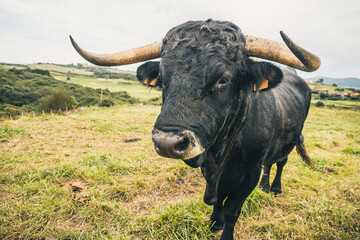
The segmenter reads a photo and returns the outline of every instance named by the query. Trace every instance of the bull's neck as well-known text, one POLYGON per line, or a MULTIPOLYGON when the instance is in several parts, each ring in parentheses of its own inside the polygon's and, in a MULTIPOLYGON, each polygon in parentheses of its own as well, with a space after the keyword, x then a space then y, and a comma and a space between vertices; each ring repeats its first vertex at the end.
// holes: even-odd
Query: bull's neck
POLYGON ((233 105, 232 109, 227 117, 223 126, 219 132, 214 142, 205 154, 209 155, 209 159, 206 155, 202 167, 206 168, 211 167, 221 168, 227 163, 231 150, 234 146, 245 124, 247 114, 252 104, 252 95, 250 90, 244 89, 239 94, 238 100, 233 105))
POLYGON ((201 166, 202 172, 207 182, 205 196, 204 200, 211 204, 215 202, 220 201, 222 197, 218 195, 218 187, 222 174, 230 160, 229 156, 245 124, 247 114, 252 104, 252 95, 250 90, 243 90, 239 95, 237 103, 233 105, 233 108, 226 120, 224 126, 219 133, 213 145, 205 153, 204 160, 201 166))
POLYGON ((224 125, 219 134, 213 146, 216 153, 214 157, 215 157, 215 164, 220 165, 224 164, 227 160, 232 148, 238 139, 238 137, 242 130, 245 124, 247 114, 252 105, 252 101, 251 94, 247 94, 250 91, 244 90, 239 93, 238 100, 233 106, 226 120, 224 125))

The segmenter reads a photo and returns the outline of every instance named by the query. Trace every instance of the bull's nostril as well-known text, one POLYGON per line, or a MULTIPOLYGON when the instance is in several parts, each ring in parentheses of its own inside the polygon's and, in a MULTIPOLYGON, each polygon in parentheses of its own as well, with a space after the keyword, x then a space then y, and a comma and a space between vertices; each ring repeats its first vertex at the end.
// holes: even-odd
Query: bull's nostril
POLYGON ((184 137, 183 140, 174 146, 174 150, 178 152, 185 152, 187 150, 190 143, 189 139, 186 137, 184 137))

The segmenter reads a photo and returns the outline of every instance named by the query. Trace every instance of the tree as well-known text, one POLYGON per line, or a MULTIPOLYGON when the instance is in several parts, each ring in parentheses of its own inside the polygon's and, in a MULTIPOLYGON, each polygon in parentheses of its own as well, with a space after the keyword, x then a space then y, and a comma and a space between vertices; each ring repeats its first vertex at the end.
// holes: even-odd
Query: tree
POLYGON ((334 83, 333 82, 332 86, 337 87, 338 87, 338 85, 334 83))
POLYGON ((324 81, 324 80, 325 79, 321 78, 315 82, 320 83, 322 84, 324 81))
POLYGON ((78 103, 73 96, 71 96, 69 92, 65 90, 59 89, 55 89, 50 91, 50 94, 40 99, 40 106, 42 110, 47 111, 53 110, 55 111, 62 110, 60 111, 74 109, 78 104, 78 103))
POLYGON ((70 80, 71 73, 72 72, 68 71, 66 80, 70 81, 68 80, 70 80))

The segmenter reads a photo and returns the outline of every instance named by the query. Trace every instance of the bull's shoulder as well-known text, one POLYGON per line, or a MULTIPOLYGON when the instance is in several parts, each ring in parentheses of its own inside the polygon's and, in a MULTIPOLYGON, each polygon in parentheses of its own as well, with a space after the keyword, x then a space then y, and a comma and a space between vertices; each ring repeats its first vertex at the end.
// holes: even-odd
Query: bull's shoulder
POLYGON ((287 67, 282 67, 281 69, 283 73, 283 78, 280 84, 279 83, 280 88, 277 90, 286 89, 291 89, 302 92, 305 94, 306 94, 311 91, 308 85, 303 78, 301 78, 293 68, 287 67))

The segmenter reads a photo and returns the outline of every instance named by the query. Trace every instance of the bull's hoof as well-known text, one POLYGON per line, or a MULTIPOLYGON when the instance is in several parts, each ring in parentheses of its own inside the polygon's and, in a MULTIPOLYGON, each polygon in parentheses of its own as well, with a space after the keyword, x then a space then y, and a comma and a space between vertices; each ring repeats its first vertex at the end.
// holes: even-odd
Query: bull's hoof
POLYGON ((259 189, 260 187, 262 191, 268 193, 270 192, 270 186, 268 185, 259 185, 259 189))
POLYGON ((282 192, 281 187, 276 186, 272 186, 270 190, 271 192, 275 193, 275 195, 281 194, 282 192))
POLYGON ((212 231, 216 233, 218 231, 222 231, 224 228, 224 224, 219 223, 215 222, 211 227, 211 231, 212 231))

